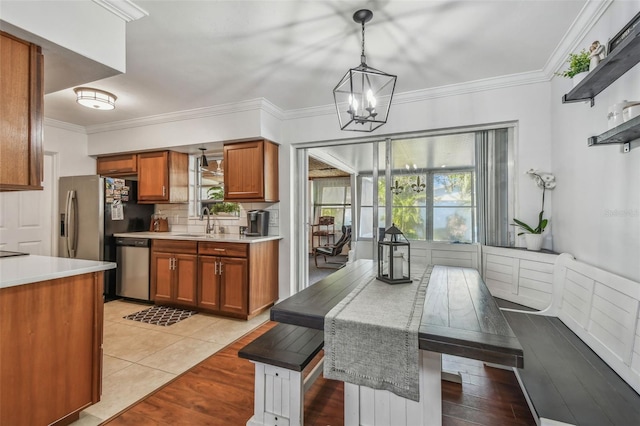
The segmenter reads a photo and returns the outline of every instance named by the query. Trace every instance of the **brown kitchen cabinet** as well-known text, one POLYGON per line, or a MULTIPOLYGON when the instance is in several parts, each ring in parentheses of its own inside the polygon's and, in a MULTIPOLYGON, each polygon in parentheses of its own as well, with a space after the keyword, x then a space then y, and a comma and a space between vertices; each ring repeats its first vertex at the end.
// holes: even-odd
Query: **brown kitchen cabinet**
POLYGON ((230 257, 199 256, 199 289, 198 306, 208 310, 231 314, 236 314, 240 316, 247 315, 248 301, 248 264, 247 259, 230 257))
POLYGON ((161 151, 157 152, 138 153, 137 169, 138 181, 138 203, 154 204, 159 202, 172 203, 184 203, 188 202, 188 154, 169 151, 161 151))
POLYGON ((265 140, 245 142, 233 143, 224 145, 223 157, 225 173, 224 196, 225 201, 237 202, 241 201, 250 202, 279 202, 278 169, 278 144, 265 140))
POLYGON ((0 289, 0 310, 2 317, 0 324, 0 425, 35 425, 68 424, 79 419, 79 413, 87 407, 100 401, 102 379, 103 311, 103 272, 94 272, 79 275, 48 280, 0 289))
POLYGON ((35 190, 42 189, 43 173, 43 110, 44 100, 43 77, 43 66, 44 62, 40 47, 0 31, 0 117, 2 117, 0 131, 0 191, 17 190, 35 190))
POLYGON ((198 250, 199 255, 198 284, 198 308, 222 315, 246 319, 251 318, 271 306, 278 298, 278 240, 262 242, 246 243, 208 242, 200 242, 198 250))
POLYGON ((111 177, 128 176, 137 175, 137 154, 122 154, 120 155, 115 155, 98 157, 96 163, 98 175, 111 177))
POLYGON ((167 304, 194 307, 197 303, 197 242, 191 241, 159 240, 153 240, 152 244, 151 267, 151 290, 153 299, 156 304, 167 304))

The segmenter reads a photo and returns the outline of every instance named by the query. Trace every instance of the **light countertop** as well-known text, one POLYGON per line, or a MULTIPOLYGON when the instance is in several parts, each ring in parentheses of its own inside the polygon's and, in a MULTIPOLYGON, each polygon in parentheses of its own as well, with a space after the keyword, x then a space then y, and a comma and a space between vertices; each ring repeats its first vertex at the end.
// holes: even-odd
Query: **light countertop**
POLYGON ((246 244, 282 239, 282 236, 246 236, 238 234, 210 234, 200 233, 178 232, 148 232, 117 233, 113 235, 116 237, 143 238, 173 240, 181 240, 222 242, 239 243, 248 243, 246 244))
POLYGON ((99 261, 54 257, 34 255, 8 257, 0 259, 0 289, 43 281, 95 272, 103 271, 116 268, 116 263, 99 261))

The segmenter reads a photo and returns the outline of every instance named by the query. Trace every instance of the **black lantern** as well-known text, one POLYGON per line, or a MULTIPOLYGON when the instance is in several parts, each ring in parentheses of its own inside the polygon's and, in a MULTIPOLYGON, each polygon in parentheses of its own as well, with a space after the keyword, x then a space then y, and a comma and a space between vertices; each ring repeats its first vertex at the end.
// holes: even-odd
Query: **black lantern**
POLYGON ((390 284, 411 283, 410 266, 410 245, 408 240, 400 230, 392 223, 392 226, 384 232, 384 236, 382 240, 378 242, 378 272, 377 279, 390 284), (406 261, 406 271, 403 270, 406 261))

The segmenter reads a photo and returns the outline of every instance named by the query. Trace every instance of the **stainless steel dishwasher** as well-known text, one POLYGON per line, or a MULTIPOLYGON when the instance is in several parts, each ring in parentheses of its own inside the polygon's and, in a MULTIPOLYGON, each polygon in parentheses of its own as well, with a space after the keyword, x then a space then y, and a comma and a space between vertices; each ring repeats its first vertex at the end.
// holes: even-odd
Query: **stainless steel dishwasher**
POLYGON ((117 262, 116 295, 127 298, 148 301, 150 300, 150 280, 149 276, 150 254, 150 240, 146 238, 126 238, 116 237, 117 262))

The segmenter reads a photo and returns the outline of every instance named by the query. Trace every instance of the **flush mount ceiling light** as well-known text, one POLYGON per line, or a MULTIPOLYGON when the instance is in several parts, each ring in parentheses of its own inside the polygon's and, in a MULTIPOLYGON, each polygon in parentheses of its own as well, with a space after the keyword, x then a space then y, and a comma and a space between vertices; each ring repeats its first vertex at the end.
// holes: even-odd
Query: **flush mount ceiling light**
POLYGON ((369 9, 357 10, 353 16, 353 20, 362 25, 362 40, 361 63, 358 67, 350 69, 343 77, 333 90, 335 103, 341 130, 370 132, 386 123, 395 87, 397 76, 388 74, 370 67, 366 64, 365 49, 365 23, 372 19, 373 14, 369 9))
POLYGON ((116 96, 108 92, 97 89, 85 87, 80 87, 73 89, 77 97, 76 101, 81 105, 92 109, 105 110, 111 110, 115 108, 115 102, 117 98, 116 96))

